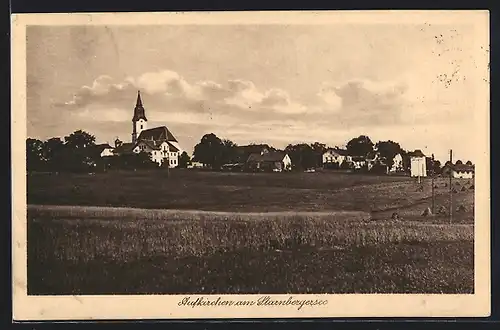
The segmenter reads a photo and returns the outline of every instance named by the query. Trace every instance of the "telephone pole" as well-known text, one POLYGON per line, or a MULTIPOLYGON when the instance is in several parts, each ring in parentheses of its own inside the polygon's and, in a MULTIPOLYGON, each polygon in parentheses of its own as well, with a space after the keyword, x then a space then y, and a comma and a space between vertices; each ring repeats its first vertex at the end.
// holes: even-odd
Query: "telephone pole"
POLYGON ((452 149, 450 149, 450 162, 449 181, 449 191, 450 195, 449 206, 449 213, 450 219, 449 217, 450 224, 452 223, 453 219, 453 198, 452 179, 452 170, 453 158, 452 149))
POLYGON ((432 193, 432 213, 434 216, 435 212, 435 198, 434 177, 435 173, 434 168, 434 163, 435 161, 434 154, 432 154, 432 158, 431 167, 432 165, 431 171, 431 175, 432 193))

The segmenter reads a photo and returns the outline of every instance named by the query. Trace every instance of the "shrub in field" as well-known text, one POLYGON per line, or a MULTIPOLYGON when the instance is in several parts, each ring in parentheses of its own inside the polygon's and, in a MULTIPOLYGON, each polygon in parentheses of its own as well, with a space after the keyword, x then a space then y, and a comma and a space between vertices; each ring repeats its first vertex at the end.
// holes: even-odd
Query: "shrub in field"
POLYGON ((430 208, 428 207, 422 212, 422 216, 432 216, 432 212, 430 208))

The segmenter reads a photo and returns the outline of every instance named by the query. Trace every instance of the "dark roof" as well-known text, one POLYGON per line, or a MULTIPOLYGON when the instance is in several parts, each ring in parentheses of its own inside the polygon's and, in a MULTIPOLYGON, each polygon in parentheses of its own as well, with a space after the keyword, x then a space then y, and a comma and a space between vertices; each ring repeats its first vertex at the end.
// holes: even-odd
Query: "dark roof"
POLYGON ((275 162, 282 161, 287 154, 286 152, 280 151, 270 151, 272 152, 265 153, 261 155, 260 153, 252 153, 249 157, 247 161, 250 162, 275 162))
MULTIPOLYGON (((141 140, 137 143, 143 143, 150 147, 151 149, 156 150, 160 150, 160 147, 163 142, 166 142, 163 140, 158 140, 160 141, 154 140, 141 140)), ((178 152, 179 150, 178 148, 168 141, 166 141, 169 147, 169 151, 172 152, 178 152)))
POLYGON ((154 150, 159 150, 160 148, 160 144, 162 143, 157 143, 157 141, 151 140, 141 140, 137 143, 143 143, 147 145, 149 147, 154 150))
POLYGON ((150 128, 152 129, 143 130, 140 134, 138 138, 139 141, 142 140, 167 141, 178 142, 176 139, 166 126, 159 126, 161 127, 150 128))
POLYGON ((411 157, 425 157, 424 153, 419 149, 414 150, 416 151, 410 152, 407 154, 411 157))
POLYGON ((132 153, 135 146, 135 144, 133 143, 123 143, 119 146, 117 147, 112 151, 116 154, 121 154, 132 153))
POLYGON ((337 153, 338 155, 345 156, 349 156, 349 155, 348 151, 344 149, 335 148, 331 148, 326 151, 333 153, 337 153))
POLYGON ((99 150, 101 152, 105 149, 113 149, 113 147, 112 147, 107 143, 103 143, 105 144, 99 144, 95 145, 95 148, 99 150))
POLYGON ((246 154, 259 153, 263 151, 265 149, 270 149, 269 145, 265 144, 254 144, 256 145, 252 145, 238 146, 236 148, 236 152, 242 154, 246 154))
POLYGON ((134 121, 134 122, 140 119, 145 119, 143 120, 147 121, 147 119, 145 115, 145 110, 142 104, 141 96, 140 95, 140 91, 138 91, 137 99, 135 108, 134 109, 134 113, 132 121, 134 121))
POLYGON ((178 152, 179 150, 178 148, 171 143, 167 141, 167 144, 168 142, 170 152, 178 152))
POLYGON ((447 163, 446 163, 444 167, 447 167, 452 169, 457 172, 473 172, 475 171, 475 167, 474 165, 462 164, 453 164, 449 162, 447 163))

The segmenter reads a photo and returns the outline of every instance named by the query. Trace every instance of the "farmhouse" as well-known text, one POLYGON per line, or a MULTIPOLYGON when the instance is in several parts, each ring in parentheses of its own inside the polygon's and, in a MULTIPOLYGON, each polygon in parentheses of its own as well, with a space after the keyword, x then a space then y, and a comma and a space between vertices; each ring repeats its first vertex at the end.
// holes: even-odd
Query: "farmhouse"
POLYGON ((474 176, 475 171, 475 167, 470 161, 465 164, 459 161, 458 160, 455 164, 448 162, 447 162, 443 168, 442 173, 443 175, 447 176, 451 174, 453 178, 457 178, 472 179, 474 176))
POLYGON ((95 146, 96 150, 100 157, 104 157, 113 156, 114 154, 113 152, 114 148, 112 147, 107 143, 103 144, 99 144, 95 146))
POLYGON ((404 171, 403 160, 403 158, 401 154, 399 153, 394 156, 392 165, 389 170, 389 172, 393 173, 400 172, 404 171))
POLYGON ((366 157, 362 156, 352 156, 351 158, 354 169, 358 170, 363 168, 363 167, 367 166, 367 161, 366 157))
POLYGON ((280 151, 268 151, 270 152, 258 153, 254 153, 250 155, 247 161, 247 166, 250 170, 257 171, 271 171, 278 172, 287 171, 291 170, 292 165, 291 160, 287 153, 280 151))
POLYGON ((350 162, 352 161, 352 157, 350 156, 346 150, 338 148, 331 148, 333 149, 329 149, 323 153, 322 158, 322 162, 324 167, 327 168, 336 167, 340 167, 344 161, 350 162))
POLYGON ((426 158, 425 156, 421 150, 418 149, 413 152, 411 152, 408 154, 410 158, 410 172, 412 177, 426 177, 427 175, 426 162, 426 158))
POLYGON ((136 105, 134 109, 134 114, 132 120, 132 143, 124 143, 117 139, 115 142, 115 148, 108 152, 114 155, 123 155, 144 152, 148 153, 153 161, 161 165, 167 162, 168 167, 177 167, 180 154, 182 151, 177 140, 171 132, 166 126, 162 126, 149 129, 147 127, 147 120, 141 97, 139 90, 137 97, 136 105))
POLYGON ((269 145, 265 144, 250 144, 252 145, 237 146, 235 149, 236 160, 235 158, 232 162, 233 163, 237 163, 242 164, 246 163, 246 162, 251 154, 263 154, 272 151, 272 149, 269 145))

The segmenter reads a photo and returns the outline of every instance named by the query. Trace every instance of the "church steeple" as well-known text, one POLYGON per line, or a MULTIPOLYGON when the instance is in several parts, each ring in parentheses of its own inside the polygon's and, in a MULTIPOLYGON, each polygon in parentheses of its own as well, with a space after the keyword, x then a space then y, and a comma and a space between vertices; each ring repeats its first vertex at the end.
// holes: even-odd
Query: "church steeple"
POLYGON ((136 103, 134 110, 134 114, 132 120, 133 124, 132 137, 132 143, 136 143, 138 138, 143 130, 147 129, 147 119, 145 115, 145 110, 143 106, 140 91, 138 91, 136 103))
POLYGON ((146 122, 147 120, 147 119, 145 115, 145 110, 142 104, 142 100, 141 98, 140 91, 138 91, 136 105, 134 111, 134 115, 132 121, 137 121, 140 119, 144 119, 146 122))

